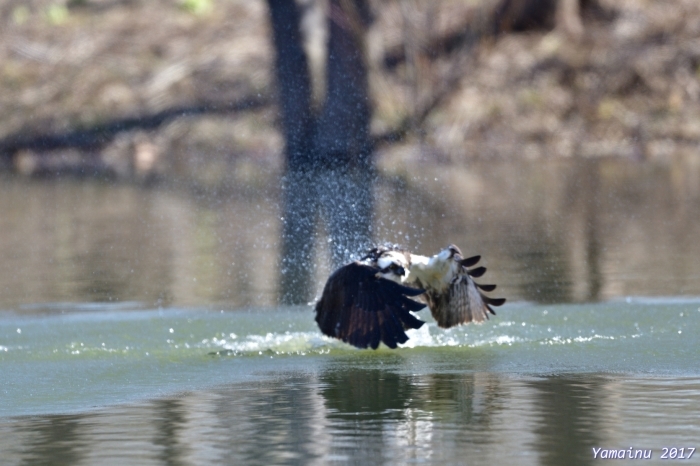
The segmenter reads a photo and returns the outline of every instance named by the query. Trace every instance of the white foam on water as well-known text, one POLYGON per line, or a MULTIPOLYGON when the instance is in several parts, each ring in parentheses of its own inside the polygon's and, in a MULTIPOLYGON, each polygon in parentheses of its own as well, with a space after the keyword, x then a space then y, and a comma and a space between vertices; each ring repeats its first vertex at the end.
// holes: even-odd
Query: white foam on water
POLYGON ((345 348, 349 346, 337 340, 326 337, 317 332, 287 332, 281 333, 268 333, 264 335, 251 335, 231 341, 221 340, 211 341, 223 350, 238 354, 256 354, 271 353, 280 355, 287 354, 303 355, 309 353, 319 354, 327 352, 335 348, 345 348))
POLYGON ((436 346, 435 340, 431 334, 430 331, 431 324, 425 324, 418 329, 410 329, 406 331, 406 335, 408 336, 409 340, 399 346, 403 348, 412 348, 428 346, 436 346))
POLYGON ((589 337, 576 337, 572 339, 568 339, 568 340, 572 340, 575 342, 588 342, 592 341, 596 339, 609 340, 614 340, 617 338, 613 336, 608 336, 595 334, 589 337))
POLYGON ((457 347, 461 346, 470 347, 474 347, 494 345, 510 345, 516 342, 524 341, 521 338, 500 334, 474 341, 470 334, 476 326, 461 326, 446 330, 439 328, 435 323, 429 323, 416 330, 410 329, 406 333, 410 340, 400 346, 404 348, 435 347, 457 347))
POLYGON ((520 338, 508 335, 494 335, 494 336, 481 340, 479 340, 469 345, 471 347, 489 346, 500 345, 507 345, 509 346, 515 343, 526 341, 520 338))
MULTIPOLYGON (((328 353, 332 350, 357 350, 350 345, 336 339, 325 336, 316 331, 300 332, 287 331, 283 333, 269 332, 265 334, 255 334, 244 336, 239 336, 235 339, 211 339, 202 341, 199 347, 208 347, 238 355, 277 354, 299 355, 328 353)), ((473 346, 511 344, 521 339, 504 335, 496 335, 488 339, 472 342, 468 337, 468 330, 461 328, 446 330, 438 328, 433 322, 424 325, 419 329, 410 329, 405 332, 410 339, 398 347, 403 348, 442 347, 473 346)), ((379 348, 387 348, 382 344, 379 348)))

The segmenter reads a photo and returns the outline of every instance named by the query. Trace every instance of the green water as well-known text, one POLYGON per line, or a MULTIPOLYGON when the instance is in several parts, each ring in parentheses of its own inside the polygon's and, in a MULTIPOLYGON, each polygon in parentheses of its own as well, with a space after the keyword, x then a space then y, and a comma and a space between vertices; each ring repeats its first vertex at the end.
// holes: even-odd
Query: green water
POLYGON ((358 350, 322 336, 315 326, 310 307, 231 310, 209 309, 145 309, 135 304, 42 306, 34 316, 4 315, 0 321, 0 435, 3 464, 85 464, 136 461, 140 464, 224 464, 375 463, 400 464, 407 462, 461 464, 465 454, 472 463, 531 464, 587 464, 593 461, 593 448, 650 448, 658 461, 664 447, 696 447, 700 434, 700 349, 696 343, 700 325, 700 299, 643 299, 581 305, 510 304, 485 324, 441 330, 431 320, 400 349, 358 350))
MULTIPOLYGON (((94 182, 2 179, 0 183, 0 465, 474 464, 570 465, 599 463, 593 449, 651 452, 646 464, 668 464, 663 448, 676 448, 673 463, 696 464, 700 456, 679 460, 700 444, 700 344, 700 164, 649 165, 604 159, 487 164, 450 169, 426 166, 423 174, 381 179, 375 191, 375 234, 378 241, 396 241, 428 255, 453 242, 469 255, 480 254, 488 271, 482 282, 499 284, 494 296, 509 299, 487 323, 441 331, 423 311, 427 323, 399 350, 361 351, 322 336, 314 324, 312 307, 279 308, 280 215, 277 191, 249 189, 223 197, 94 182)), ((328 241, 319 225, 315 251, 315 277, 308 301, 319 293, 330 270, 328 241)))

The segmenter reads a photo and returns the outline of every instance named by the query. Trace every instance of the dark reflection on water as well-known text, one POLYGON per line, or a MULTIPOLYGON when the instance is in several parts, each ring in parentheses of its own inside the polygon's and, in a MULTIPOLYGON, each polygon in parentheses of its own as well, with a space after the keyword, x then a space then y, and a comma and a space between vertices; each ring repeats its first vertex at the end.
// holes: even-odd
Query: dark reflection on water
POLYGON ((631 446, 653 448, 657 459, 665 442, 692 443, 697 426, 691 407, 698 399, 698 390, 675 393, 661 382, 631 382, 635 403, 628 405, 619 401, 629 390, 620 379, 581 375, 521 378, 478 372, 411 374, 375 368, 349 368, 331 367, 318 373, 276 374, 272 379, 237 384, 208 391, 190 393, 131 406, 116 407, 77 415, 34 416, 1 422, 3 458, 11 464, 53 465, 110 464, 142 464, 165 465, 194 464, 325 464, 338 462, 353 464, 405 464, 409 462, 440 464, 593 464, 592 448, 599 447, 625 449, 631 446), (655 404, 663 392, 667 403, 688 411, 683 418, 655 404), (676 428, 663 437, 666 426, 693 426, 680 436, 676 428))
POLYGON ((69 465, 78 464, 82 458, 80 452, 84 442, 80 434, 80 424, 85 419, 81 416, 63 416, 56 415, 39 418, 30 424, 20 427, 19 431, 27 434, 30 439, 27 445, 21 445, 26 453, 20 464, 33 465, 69 465))
POLYGON ((599 429, 603 425, 601 411, 603 407, 599 402, 605 381, 596 377, 588 377, 554 376, 533 381, 529 385, 535 389, 534 403, 541 418, 536 429, 538 436, 536 448, 541 452, 541 464, 550 465, 583 465, 593 463, 592 449, 605 444, 599 434, 599 429))
POLYGON ((375 369, 353 369, 347 371, 335 370, 322 374, 322 393, 334 437, 343 440, 337 443, 334 454, 364 464, 371 464, 381 458, 381 463, 403 463, 407 461, 453 461, 472 448, 488 450, 492 448, 493 430, 491 419, 502 407, 499 400, 504 394, 497 377, 481 374, 452 374, 403 375, 375 369))
POLYGON ((225 427, 230 446, 225 455, 231 465, 240 462, 247 464, 278 464, 283 463, 304 464, 310 459, 321 456, 322 436, 322 417, 315 385, 315 378, 310 375, 291 375, 272 382, 234 387, 219 392, 222 396, 218 410, 219 420, 225 427))
POLYGON ((157 457, 163 464, 177 466, 175 465, 185 464, 184 459, 187 453, 187 448, 179 440, 179 435, 186 426, 187 420, 185 416, 187 412, 187 408, 180 399, 166 399, 164 400, 158 400, 153 402, 153 411, 155 415, 152 420, 155 430, 155 434, 153 437, 153 445, 158 452, 157 457))
POLYGON ((349 419, 348 415, 361 421, 402 418, 403 410, 408 408, 408 400, 413 399, 412 386, 406 378, 399 375, 378 370, 351 369, 344 371, 332 371, 321 376, 324 386, 321 392, 327 403, 327 407, 334 413, 334 417, 341 419, 349 419))

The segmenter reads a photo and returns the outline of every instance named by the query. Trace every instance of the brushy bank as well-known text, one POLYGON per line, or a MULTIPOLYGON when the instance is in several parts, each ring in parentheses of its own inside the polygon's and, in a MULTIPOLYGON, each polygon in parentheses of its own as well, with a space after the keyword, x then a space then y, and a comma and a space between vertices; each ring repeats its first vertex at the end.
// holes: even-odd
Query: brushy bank
MULTIPOLYGON (((280 173, 283 165, 272 71, 273 54, 265 1, 239 0, 38 0, 31 2, 0 0, 0 155, 5 168, 27 174, 65 172, 108 174, 125 179, 161 177, 214 187, 267 180, 280 173), (71 144, 71 138, 82 138, 82 144, 71 144)), ((700 133, 700 3, 695 0, 600 0, 607 15, 583 15, 584 35, 573 38, 557 29, 519 32, 479 38, 441 55, 426 51, 429 44, 456 31, 482 31, 496 0, 431 2, 372 2, 375 19, 366 41, 374 110, 372 129, 377 136, 408 127, 400 140, 378 146, 379 166, 388 171, 435 163, 460 166, 478 158, 623 157, 638 161, 662 162, 679 157, 696 157, 700 133), (403 60, 393 59, 400 50, 403 60)), ((305 25, 318 93, 322 92, 323 3, 301 1, 308 14, 305 25)))

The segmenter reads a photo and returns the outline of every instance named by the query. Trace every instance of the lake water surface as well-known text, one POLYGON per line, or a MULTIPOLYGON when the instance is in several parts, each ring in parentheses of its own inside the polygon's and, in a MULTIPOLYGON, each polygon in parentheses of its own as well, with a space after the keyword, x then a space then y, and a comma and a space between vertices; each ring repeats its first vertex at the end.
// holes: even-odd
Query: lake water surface
MULTIPOLYGON (((511 164, 447 171, 426 167, 421 176, 385 179, 377 189, 376 234, 379 240, 399 241, 428 255, 453 241, 467 254, 481 254, 489 271, 482 281, 498 283, 497 295, 509 300, 489 322, 441 331, 423 311, 427 323, 399 350, 360 351, 320 335, 310 306, 277 306, 279 224, 276 191, 248 189, 224 198, 93 182, 1 180, 0 197, 0 464, 591 464, 611 450, 652 455, 651 463, 665 464, 664 452, 683 464, 698 462, 700 453, 684 460, 700 442, 700 245, 700 173, 692 161, 658 167, 602 160, 511 164)), ((309 294, 318 293, 329 270, 322 226, 318 238, 318 287, 309 294)))

